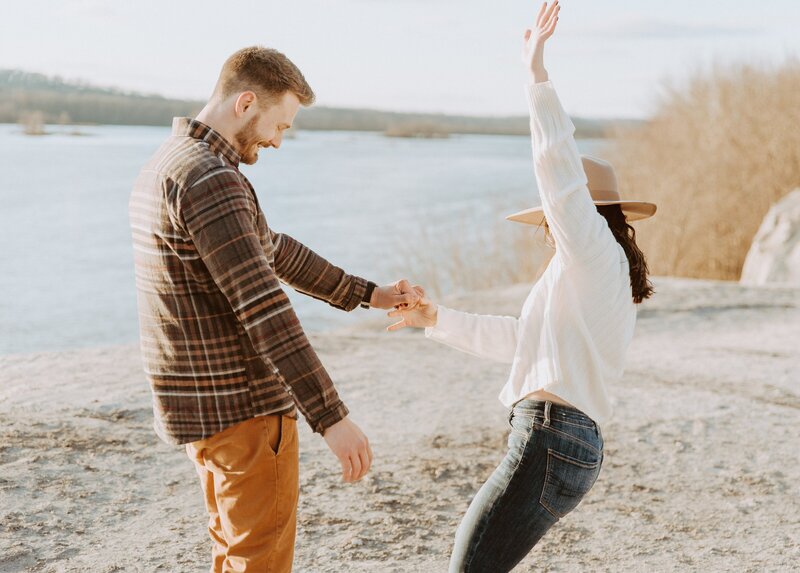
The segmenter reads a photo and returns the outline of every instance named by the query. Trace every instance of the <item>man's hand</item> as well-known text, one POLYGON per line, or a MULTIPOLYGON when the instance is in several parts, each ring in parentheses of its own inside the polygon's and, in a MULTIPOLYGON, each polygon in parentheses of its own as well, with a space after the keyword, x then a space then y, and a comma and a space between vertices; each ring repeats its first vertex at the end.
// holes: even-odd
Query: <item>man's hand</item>
POLYGON ((402 317, 400 321, 387 327, 387 330, 394 331, 407 327, 413 327, 422 328, 435 326, 438 318, 438 306, 426 297, 424 289, 418 286, 413 287, 419 298, 417 304, 411 307, 395 309, 387 315, 391 317, 402 317))
POLYGON ((338 457, 342 467, 342 478, 344 482, 351 483, 358 481, 366 475, 370 468, 374 456, 366 436, 355 423, 346 417, 330 427, 324 432, 323 437, 331 451, 338 457))
POLYGON ((531 80, 535 83, 547 82, 549 77, 544 65, 544 44, 554 33, 558 20, 558 16, 560 9, 559 0, 554 0, 550 7, 545 1, 540 8, 535 27, 525 30, 523 49, 523 62, 531 75, 531 80))
POLYGON ((407 280, 401 280, 397 282, 386 286, 378 287, 373 290, 370 302, 371 307, 383 309, 398 308, 407 308, 415 306, 419 300, 419 296, 407 280))

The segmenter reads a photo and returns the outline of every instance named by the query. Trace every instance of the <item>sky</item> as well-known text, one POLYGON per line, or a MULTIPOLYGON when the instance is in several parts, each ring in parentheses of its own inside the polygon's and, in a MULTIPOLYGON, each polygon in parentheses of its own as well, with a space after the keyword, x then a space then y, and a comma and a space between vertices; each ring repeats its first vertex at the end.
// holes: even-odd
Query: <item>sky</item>
MULTIPOLYGON (((520 115, 528 113, 522 91, 525 76, 520 57, 522 32, 534 22, 539 3, 522 0, 242 0, 231 2, 200 0, 138 0, 134 2, 104 0, 30 0, 3 2, 0 23, 0 68, 20 69, 170 97, 204 99, 210 94, 224 59, 241 47, 258 44, 280 49, 301 68, 316 94, 319 105, 474 115, 520 115)), ((770 67, 800 54, 800 2, 796 0, 669 0, 563 0, 559 27, 546 52, 546 66, 568 112, 582 117, 647 117, 655 110, 666 85, 678 86, 709 67, 743 62, 770 67)))

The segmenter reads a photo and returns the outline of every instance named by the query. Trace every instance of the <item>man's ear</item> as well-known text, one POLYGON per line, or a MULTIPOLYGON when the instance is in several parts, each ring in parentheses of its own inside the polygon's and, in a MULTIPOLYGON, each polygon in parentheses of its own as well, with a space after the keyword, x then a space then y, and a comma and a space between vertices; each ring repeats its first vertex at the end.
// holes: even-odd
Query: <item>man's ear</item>
POLYGON ((241 117, 254 105, 256 105, 257 97, 253 91, 244 91, 237 96, 234 109, 236 117, 241 117))

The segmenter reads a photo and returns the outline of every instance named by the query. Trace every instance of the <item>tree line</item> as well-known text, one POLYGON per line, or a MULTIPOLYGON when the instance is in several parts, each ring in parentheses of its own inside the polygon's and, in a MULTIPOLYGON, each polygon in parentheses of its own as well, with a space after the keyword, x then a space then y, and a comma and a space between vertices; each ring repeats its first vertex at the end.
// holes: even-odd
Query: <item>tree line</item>
MULTIPOLYGON (((76 124, 153 125, 169 126, 174 116, 193 116, 202 108, 203 102, 188 100, 171 99, 156 95, 99 87, 85 83, 16 70, 0 70, 0 123, 26 123, 34 115, 47 123, 76 124)), ((296 122, 299 129, 324 130, 376 131, 396 135, 454 134, 459 133, 525 135, 529 133, 528 117, 489 117, 455 116, 436 114, 386 112, 382 111, 315 106, 300 111, 296 122)), ((580 137, 604 137, 621 122, 575 118, 575 123, 580 137)))

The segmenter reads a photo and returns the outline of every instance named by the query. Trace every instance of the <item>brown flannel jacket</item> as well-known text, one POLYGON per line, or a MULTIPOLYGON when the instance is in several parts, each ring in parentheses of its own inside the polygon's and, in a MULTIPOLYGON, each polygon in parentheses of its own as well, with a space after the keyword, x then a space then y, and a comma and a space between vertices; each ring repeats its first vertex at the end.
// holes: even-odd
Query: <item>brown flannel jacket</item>
POLYGON ((295 404, 315 431, 320 433, 349 413, 308 340, 279 281, 284 281, 295 289, 349 312, 363 301, 368 281, 347 274, 292 238, 270 230, 251 184, 238 169, 240 158, 227 141, 210 127, 190 118, 174 118, 172 134, 144 167, 135 183, 128 207, 133 241, 142 355, 145 371, 151 385, 157 434, 168 443, 181 444, 206 438, 228 427, 259 415, 275 413, 295 415, 295 404))

